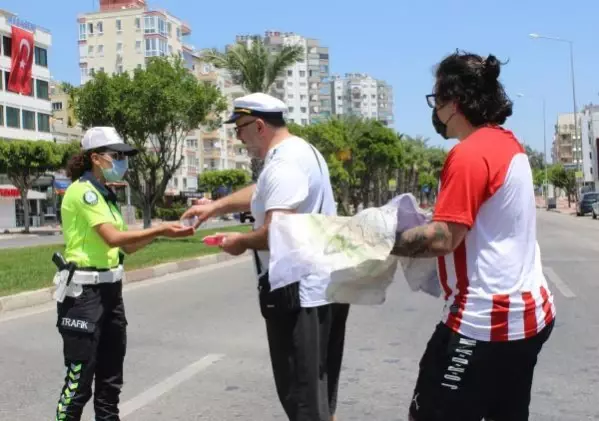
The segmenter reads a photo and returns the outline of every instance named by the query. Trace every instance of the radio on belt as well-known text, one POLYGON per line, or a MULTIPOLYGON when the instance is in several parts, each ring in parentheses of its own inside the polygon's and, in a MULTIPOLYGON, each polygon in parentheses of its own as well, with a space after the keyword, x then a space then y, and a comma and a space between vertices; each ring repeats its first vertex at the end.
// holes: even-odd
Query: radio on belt
POLYGON ((66 295, 67 288, 70 284, 71 280, 76 269, 76 264, 71 262, 67 262, 64 258, 61 253, 55 252, 52 257, 52 261, 57 267, 59 276, 59 280, 57 288, 53 296, 54 299, 59 302, 63 302, 66 295))

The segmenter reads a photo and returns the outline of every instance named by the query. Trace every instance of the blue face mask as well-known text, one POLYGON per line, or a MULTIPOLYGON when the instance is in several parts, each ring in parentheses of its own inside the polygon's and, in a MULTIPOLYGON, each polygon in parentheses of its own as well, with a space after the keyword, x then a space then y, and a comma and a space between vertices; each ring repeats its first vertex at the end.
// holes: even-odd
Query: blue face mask
POLYGON ((128 169, 128 158, 124 157, 126 158, 122 160, 112 160, 112 167, 107 169, 103 168, 102 171, 105 178, 107 182, 118 182, 123 180, 124 176, 128 169))

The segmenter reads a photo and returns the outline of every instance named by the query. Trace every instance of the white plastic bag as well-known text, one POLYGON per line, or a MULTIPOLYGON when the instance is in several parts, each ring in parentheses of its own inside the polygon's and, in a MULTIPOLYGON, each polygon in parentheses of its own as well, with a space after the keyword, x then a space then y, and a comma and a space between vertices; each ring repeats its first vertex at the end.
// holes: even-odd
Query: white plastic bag
POLYGON ((402 271, 412 290, 422 290, 438 297, 435 259, 422 259, 414 264, 413 259, 399 258, 390 255, 397 232, 428 222, 430 217, 419 209, 413 196, 406 194, 396 197, 387 204, 379 208, 368 208, 351 217, 329 216, 313 214, 287 214, 275 213, 269 229, 270 260, 269 275, 272 290, 300 280, 300 287, 312 294, 311 301, 323 301, 371 305, 384 303, 386 289, 390 285, 398 269, 402 271), (322 297, 314 298, 315 294, 322 297))

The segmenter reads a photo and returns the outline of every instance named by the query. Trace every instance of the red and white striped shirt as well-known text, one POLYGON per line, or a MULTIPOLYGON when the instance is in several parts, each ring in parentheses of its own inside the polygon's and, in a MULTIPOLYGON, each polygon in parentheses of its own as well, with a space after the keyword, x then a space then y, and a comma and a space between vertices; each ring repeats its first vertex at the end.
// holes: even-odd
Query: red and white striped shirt
POLYGON ((449 153, 441 174, 440 191, 432 220, 459 223, 468 226, 469 230, 464 240, 453 253, 438 258, 439 279, 445 294, 444 322, 453 330, 469 338, 484 341, 510 341, 534 336, 555 318, 555 305, 542 270, 540 251, 536 238, 536 208, 530 164, 523 148, 511 132, 498 127, 485 127, 478 130, 455 146, 449 153))

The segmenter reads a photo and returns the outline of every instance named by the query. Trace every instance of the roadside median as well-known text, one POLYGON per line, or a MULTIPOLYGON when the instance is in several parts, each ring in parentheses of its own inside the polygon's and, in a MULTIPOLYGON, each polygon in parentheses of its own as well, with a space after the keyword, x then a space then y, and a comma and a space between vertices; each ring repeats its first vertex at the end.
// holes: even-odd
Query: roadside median
MULTIPOLYGON (((50 245, 4 250, 0 250, 0 312, 42 304, 51 300, 54 289, 52 282, 56 269, 51 261, 52 254, 56 251, 63 252, 63 245, 50 245)), ((201 238, 219 232, 246 232, 250 230, 250 225, 226 227, 198 231, 195 236, 177 240, 161 239, 156 240, 150 245, 125 259, 126 276, 125 283, 140 281, 168 274, 210 265, 236 258, 222 253, 218 247, 211 247, 204 245, 201 238)))

